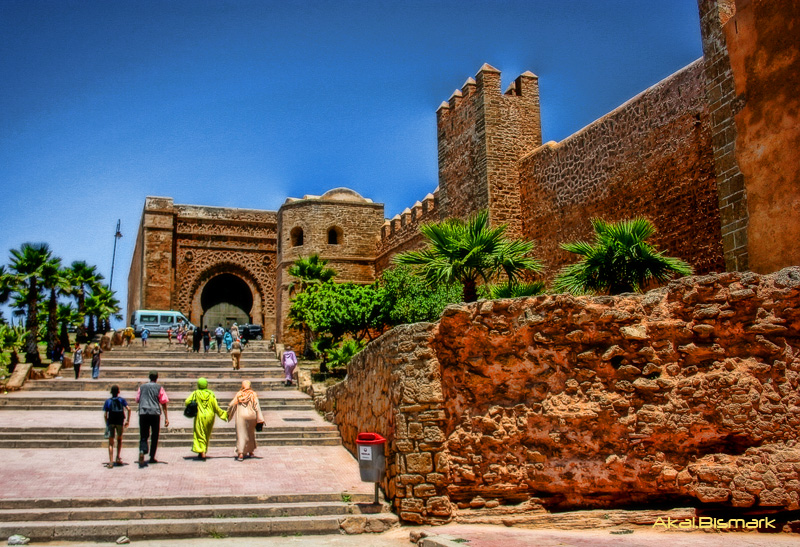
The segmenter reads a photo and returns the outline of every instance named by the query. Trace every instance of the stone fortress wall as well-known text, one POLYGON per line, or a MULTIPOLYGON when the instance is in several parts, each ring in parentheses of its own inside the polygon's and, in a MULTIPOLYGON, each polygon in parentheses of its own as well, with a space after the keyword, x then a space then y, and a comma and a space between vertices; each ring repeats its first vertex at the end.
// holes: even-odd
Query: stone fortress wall
POLYGON ((592 233, 588 218, 595 217, 613 220, 647 216, 659 230, 652 240, 659 248, 692 264, 699 273, 724 270, 716 183, 702 59, 699 60, 628 101, 610 113, 559 143, 549 142, 520 159, 519 164, 523 232, 527 238, 538 241, 537 253, 546 263, 551 274, 574 260, 574 256, 560 249, 560 243, 581 239, 591 241, 592 233))
POLYGON ((174 204, 172 198, 148 197, 145 202, 129 277, 128 309, 181 310, 192 322, 199 323, 203 313, 201 298, 205 286, 213 278, 222 274, 234 275, 246 284, 253 297, 253 305, 250 314, 254 322, 263 325, 268 334, 273 334, 276 317, 276 280, 277 225, 276 212, 267 211, 174 204))
POLYGON ((287 310, 289 281, 284 273, 293 259, 317 252, 341 273, 337 280, 368 283, 390 265, 394 254, 423 246, 420 225, 453 216, 462 217, 488 208, 492 224, 508 223, 510 234, 536 240, 549 277, 570 258, 558 247, 564 241, 591 238, 590 218, 597 215, 612 221, 639 215, 651 217, 658 231, 655 241, 665 253, 685 259, 700 273, 750 268, 763 274, 800 261, 800 189, 797 147, 800 140, 796 101, 783 84, 769 87, 782 78, 792 79, 800 54, 798 37, 780 32, 788 20, 797 20, 797 5, 788 0, 699 0, 705 59, 689 65, 563 141, 542 145, 538 78, 526 71, 502 93, 499 71, 486 64, 438 109, 439 187, 390 221, 384 218, 383 207, 347 189, 335 189, 321 196, 288 199, 278 212, 249 212, 263 219, 255 223, 237 217, 237 210, 173 205, 170 198, 148 198, 130 272, 128 309, 177 307, 194 317, 199 313, 197 297, 207 279, 186 261, 186 252, 237 268, 262 304, 253 321, 264 321, 265 330, 282 338, 292 337, 283 318, 287 310), (340 228, 343 244, 328 244, 329 230, 340 228), (305 238, 301 245, 292 245, 292 231, 301 230, 305 238), (775 66, 758 64, 759 57, 779 59, 775 66), (233 241, 221 256, 225 237, 233 241), (251 253, 265 253, 261 261, 251 253))
POLYGON ((358 431, 374 431, 387 438, 387 476, 383 486, 403 521, 429 524, 494 516, 511 519, 538 512, 585 508, 623 508, 642 503, 660 507, 695 507, 699 515, 770 515, 794 521, 800 506, 800 283, 800 266, 765 276, 736 272, 683 278, 645 294, 605 297, 553 295, 448 306, 438 323, 409 325, 393 329, 369 345, 349 363, 347 378, 316 400, 317 408, 338 424, 345 445, 353 452, 358 431))

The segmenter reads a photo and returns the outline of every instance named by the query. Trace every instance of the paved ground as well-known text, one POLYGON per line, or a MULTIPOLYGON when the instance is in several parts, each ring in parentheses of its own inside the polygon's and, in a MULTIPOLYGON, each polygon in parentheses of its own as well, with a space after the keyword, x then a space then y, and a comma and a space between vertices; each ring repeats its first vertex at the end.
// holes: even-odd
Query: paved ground
MULTIPOLYGON (((293 537, 200 539, 143 541, 135 541, 130 544, 139 547, 238 547, 243 545, 257 547, 313 547, 318 546, 347 547, 399 547, 412 545, 409 540, 410 532, 424 530, 437 535, 438 541, 432 541, 433 535, 427 542, 438 547, 454 547, 458 545, 473 547, 762 547, 767 546, 782 547, 797 546, 800 542, 796 536, 743 533, 663 532, 638 530, 628 535, 615 535, 606 530, 554 531, 530 530, 482 525, 449 525, 433 528, 401 527, 382 534, 366 534, 358 536, 332 535, 293 537), (468 541, 462 542, 447 542, 447 537, 468 541)), ((58 543, 70 547, 97 547, 98 543, 58 543)), ((37 545, 57 545, 54 543, 37 543, 37 545)))
POLYGON ((0 455, 0 498, 59 498, 158 497, 182 495, 227 495, 337 493, 345 492, 373 494, 373 483, 361 483, 357 463, 343 446, 265 446, 257 449, 255 458, 239 462, 235 460, 232 446, 214 446, 213 437, 206 462, 196 461, 189 445, 185 448, 159 448, 157 458, 162 462, 143 469, 132 463, 138 455, 135 449, 123 450, 123 458, 129 465, 108 469, 103 466, 107 459, 107 449, 95 448, 67 449, 0 449, 0 455))

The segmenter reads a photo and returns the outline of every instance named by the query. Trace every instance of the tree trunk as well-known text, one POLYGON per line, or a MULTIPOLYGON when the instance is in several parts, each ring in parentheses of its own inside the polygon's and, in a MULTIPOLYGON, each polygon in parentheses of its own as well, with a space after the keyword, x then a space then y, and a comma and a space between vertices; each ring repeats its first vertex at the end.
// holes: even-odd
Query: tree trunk
POLYGON ((463 297, 465 303, 476 302, 478 298, 477 291, 477 283, 473 280, 464 280, 463 285, 463 297))
POLYGON ((38 288, 34 279, 32 279, 29 289, 28 300, 28 307, 26 321, 26 329, 28 332, 28 337, 26 343, 26 362, 33 364, 35 366, 41 366, 41 359, 38 349, 38 332, 37 303, 38 288))
POLYGON ((78 311, 81 321, 77 329, 76 337, 76 341, 83 343, 88 340, 86 325, 85 308, 85 296, 82 286, 77 295, 77 301, 78 311))
POLYGON ((51 356, 56 344, 58 337, 57 304, 56 290, 51 288, 50 298, 48 302, 47 336, 47 355, 51 356))
POLYGON ((93 339, 96 333, 95 324, 95 318, 92 314, 88 316, 89 321, 88 322, 87 335, 89 339, 93 339))
POLYGON ((65 351, 69 351, 70 345, 68 331, 68 325, 67 321, 62 321, 60 327, 59 339, 61 343, 62 347, 64 347, 65 351))

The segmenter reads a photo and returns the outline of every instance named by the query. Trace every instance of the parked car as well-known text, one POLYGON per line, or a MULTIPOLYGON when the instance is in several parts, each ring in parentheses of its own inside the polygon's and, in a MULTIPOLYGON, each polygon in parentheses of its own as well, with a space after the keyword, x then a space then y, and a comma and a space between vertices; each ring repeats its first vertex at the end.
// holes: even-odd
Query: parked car
POLYGON ((131 325, 134 329, 136 337, 140 337, 143 329, 147 328, 152 336, 166 336, 168 328, 173 328, 173 337, 178 324, 182 320, 187 327, 195 328, 182 313, 172 310, 135 310, 131 316, 131 325))
POLYGON ((240 336, 245 340, 253 340, 251 339, 259 340, 263 340, 263 329, 261 325, 249 324, 240 324, 239 327, 240 336))

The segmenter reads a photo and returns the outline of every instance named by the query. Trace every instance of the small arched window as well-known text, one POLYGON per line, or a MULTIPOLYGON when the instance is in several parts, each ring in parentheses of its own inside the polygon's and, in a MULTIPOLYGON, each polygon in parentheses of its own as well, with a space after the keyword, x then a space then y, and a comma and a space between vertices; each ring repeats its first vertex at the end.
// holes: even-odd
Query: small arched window
POLYGON ((296 227, 291 230, 290 234, 291 246, 293 247, 302 246, 304 243, 304 235, 302 227, 296 227))
POLYGON ((333 245, 342 245, 342 230, 336 226, 329 228, 328 233, 328 244, 333 245))

